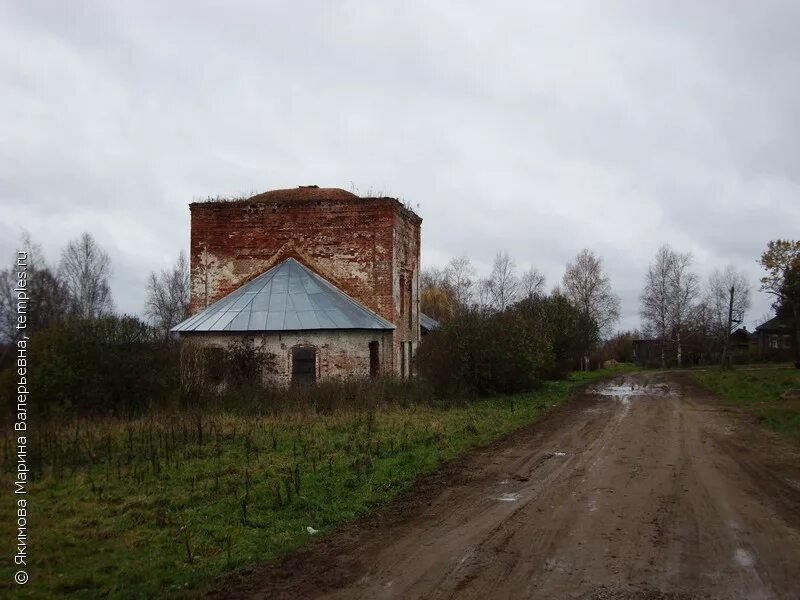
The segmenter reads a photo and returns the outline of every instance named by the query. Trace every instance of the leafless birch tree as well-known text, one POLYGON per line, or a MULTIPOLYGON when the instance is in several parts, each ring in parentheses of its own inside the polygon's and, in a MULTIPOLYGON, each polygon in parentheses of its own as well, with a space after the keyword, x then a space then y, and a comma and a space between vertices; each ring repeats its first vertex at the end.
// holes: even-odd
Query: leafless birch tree
POLYGON ((168 336, 170 329, 178 324, 188 316, 190 299, 189 276, 189 265, 185 254, 181 252, 174 266, 168 270, 162 270, 159 275, 152 271, 149 277, 147 288, 146 311, 147 316, 153 321, 154 325, 163 331, 164 335, 168 336))
POLYGON ((78 318, 91 319, 109 313, 114 309, 109 280, 111 273, 110 260, 106 252, 99 247, 91 234, 85 232, 79 237, 69 242, 63 252, 60 267, 60 273, 66 283, 71 299, 74 312, 78 318))
POLYGON ((663 246, 658 249, 654 262, 649 265, 645 280, 645 285, 640 300, 640 315, 642 319, 645 333, 661 340, 661 364, 663 368, 666 364, 665 349, 664 344, 669 337, 671 326, 671 303, 670 274, 673 252, 668 246, 663 246))
MULTIPOLYGON (((67 315, 70 307, 69 295, 66 285, 55 270, 48 265, 41 246, 32 240, 28 234, 24 232, 19 245, 19 251, 24 252, 26 291, 28 298, 27 320, 25 333, 30 334, 46 327, 52 322, 64 319, 67 315)), ((14 290, 18 285, 20 270, 16 255, 9 267, 0 271, 0 340, 10 341, 18 337, 20 331, 16 329, 17 319, 17 294, 14 290)))
POLYGON ((751 287, 745 275, 733 266, 729 265, 723 270, 716 269, 710 274, 706 288, 705 301, 711 312, 711 331, 718 337, 720 342, 725 344, 729 336, 744 319, 744 315, 750 307, 750 297, 751 287), (729 328, 729 316, 733 322, 729 328), (731 290, 733 290, 733 296, 731 304, 731 290))
POLYGON ((672 327, 676 343, 678 367, 682 365, 682 335, 691 319, 700 290, 699 280, 695 274, 690 271, 692 260, 691 254, 674 253, 671 272, 671 291, 673 302, 673 308, 672 327))
POLYGON ((532 267, 524 273, 520 279, 520 294, 525 298, 532 298, 539 297, 544 295, 545 277, 538 269, 532 267))
POLYGON ((488 299, 488 303, 491 308, 498 311, 503 311, 509 306, 517 300, 520 284, 519 278, 516 274, 516 266, 514 262, 506 252, 501 252, 496 255, 494 262, 492 271, 489 276, 483 283, 488 299))
POLYGON ((462 256, 451 259, 445 268, 443 272, 444 277, 454 296, 457 305, 461 307, 465 307, 472 303, 474 291, 474 284, 475 270, 468 257, 462 256))
POLYGON ((16 286, 17 282, 15 270, 10 268, 0 270, 0 342, 7 343, 16 339, 18 330, 16 328, 17 323, 16 300, 16 296, 13 290, 16 286))
MULTIPOLYGON (((677 345, 677 359, 679 366, 682 362, 682 335, 691 320, 699 290, 699 283, 696 275, 690 271, 692 259, 691 255, 678 253, 665 245, 657 251, 655 261, 648 268, 644 289, 640 298, 640 314, 647 332, 658 337, 661 341, 674 340, 677 345)), ((662 367, 666 365, 665 349, 662 343, 661 358, 662 367)))
POLYGON ((601 259, 588 249, 583 249, 576 257, 573 263, 568 264, 567 268, 562 280, 564 294, 574 306, 590 317, 596 322, 601 336, 606 336, 610 335, 612 327, 619 319, 619 297, 613 293, 609 276, 604 272, 601 259))

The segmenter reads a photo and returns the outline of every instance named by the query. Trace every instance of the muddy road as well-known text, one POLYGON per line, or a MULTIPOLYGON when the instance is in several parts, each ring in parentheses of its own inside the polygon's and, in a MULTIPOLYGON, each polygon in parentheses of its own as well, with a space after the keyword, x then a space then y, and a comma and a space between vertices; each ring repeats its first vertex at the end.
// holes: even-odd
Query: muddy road
POLYGON ((222 597, 368 599, 667 598, 800 599, 800 453, 746 416, 710 396, 682 374, 637 373, 594 385, 535 425, 447 465, 383 511, 274 565, 226 582, 215 595, 222 597))

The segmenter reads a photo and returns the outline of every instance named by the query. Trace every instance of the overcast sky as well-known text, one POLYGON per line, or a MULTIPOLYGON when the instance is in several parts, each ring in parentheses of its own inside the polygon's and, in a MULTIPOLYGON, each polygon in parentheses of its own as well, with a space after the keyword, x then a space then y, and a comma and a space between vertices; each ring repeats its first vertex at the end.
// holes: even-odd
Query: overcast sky
MULTIPOLYGON (((55 262, 64 244, 84 230, 91 231, 113 259, 113 296, 120 311, 142 313, 147 273, 168 266, 181 250, 188 250, 190 200, 308 184, 390 193, 411 203, 423 218, 423 266, 441 265, 450 257, 466 253, 485 272, 497 250, 507 250, 522 268, 535 264, 555 285, 569 260, 584 246, 601 254, 622 301, 622 328, 638 326, 638 297, 648 263, 662 242, 694 255, 697 274, 733 263, 745 271, 756 290, 761 273, 756 261, 769 238, 800 238, 800 2, 475 2, 473 7, 451 2, 105 2, 0 0, 0 256, 11 256, 24 227, 55 262)), ((769 310, 770 299, 755 291, 750 327, 769 310)))

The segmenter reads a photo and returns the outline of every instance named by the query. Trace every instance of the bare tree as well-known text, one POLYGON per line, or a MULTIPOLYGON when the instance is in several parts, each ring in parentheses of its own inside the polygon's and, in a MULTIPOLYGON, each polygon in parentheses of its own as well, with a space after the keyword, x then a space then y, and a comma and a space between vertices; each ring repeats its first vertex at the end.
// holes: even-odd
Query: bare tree
POLYGON ((17 327, 16 296, 14 290, 17 283, 15 268, 7 268, 0 271, 0 342, 7 343, 14 341, 17 337, 18 332, 17 327))
POLYGON ((432 267, 422 271, 420 278, 420 310, 427 315, 439 321, 445 321, 451 317, 453 312, 455 303, 453 291, 448 284, 444 269, 432 267))
POLYGON ((80 318, 89 319, 96 318, 113 310, 113 302, 109 282, 111 272, 109 256, 98 245, 91 234, 85 232, 79 237, 69 242, 63 252, 60 267, 60 272, 67 286, 73 306, 74 313, 80 318))
MULTIPOLYGON (((66 318, 69 308, 69 295, 64 282, 47 263, 41 246, 30 238, 29 233, 23 233, 18 250, 24 253, 25 291, 27 298, 26 324, 25 333, 29 334, 44 328, 51 323, 66 318)), ((18 295, 15 290, 23 270, 16 256, 13 263, 7 268, 0 271, 0 340, 9 341, 16 339, 21 332, 17 327, 17 309, 18 295)))
POLYGON ((31 306, 28 324, 30 331, 37 331, 45 328, 52 323, 64 320, 68 317, 70 308, 70 296, 66 284, 50 267, 44 266, 33 270, 29 278, 29 287, 31 299, 31 306))
POLYGON ((485 311, 489 310, 492 306, 491 282, 490 282, 489 278, 482 278, 477 281, 474 297, 474 302, 478 309, 485 311))
POLYGON ((468 257, 462 256, 451 259, 443 271, 444 278, 451 290, 455 299, 457 306, 464 308, 472 302, 474 291, 474 284, 475 270, 468 257))
MULTIPOLYGON (((640 312, 646 330, 649 334, 654 335, 663 342, 673 339, 677 342, 677 358, 679 366, 682 361, 682 334, 691 322, 699 289, 698 278, 690 270, 692 258, 690 254, 681 254, 674 251, 668 246, 664 245, 657 251, 655 261, 648 268, 644 289, 640 298, 641 305, 640 312)), ((665 351, 662 343, 661 359, 662 367, 666 365, 665 351)))
POLYGON ((673 303, 672 330, 677 346, 677 360, 678 366, 682 366, 682 349, 683 333, 691 321, 696 301, 700 291, 700 284, 696 275, 690 271, 692 260, 691 254, 674 253, 671 272, 671 292, 673 303))
POLYGON ((750 294, 751 288, 745 275, 730 264, 722 271, 715 269, 709 277, 706 288, 705 301, 711 313, 711 332, 723 346, 723 354, 727 354, 727 348, 730 335, 744 319, 744 315, 750 307, 750 294))
POLYGON ((673 252, 668 246, 663 246, 658 249, 654 262, 649 265, 645 280, 645 285, 640 298, 640 315, 642 319, 644 332, 662 341, 661 354, 661 363, 663 368, 666 364, 664 343, 668 339, 671 325, 670 278, 671 260, 673 252))
POLYGON ((514 262, 506 252, 501 252, 496 255, 493 266, 492 272, 484 282, 485 291, 488 296, 488 303, 491 308, 498 311, 503 311, 514 302, 517 300, 520 284, 518 276, 516 274, 516 267, 514 262))
POLYGON ((174 266, 168 270, 162 270, 159 275, 152 271, 149 277, 147 288, 146 311, 147 316, 153 321, 154 325, 162 330, 165 336, 168 336, 171 329, 185 319, 189 313, 190 292, 189 283, 189 265, 185 254, 181 252, 174 266))
POLYGON ((601 336, 609 335, 613 326, 619 319, 619 309, 620 301, 617 295, 613 293, 609 276, 603 271, 602 260, 588 249, 583 249, 576 257, 574 262, 568 265, 562 280, 565 295, 575 307, 596 321, 601 336))
POLYGON ((437 267, 429 267, 422 270, 420 276, 420 287, 423 289, 429 288, 442 287, 446 282, 445 270, 437 267))
POLYGON ((707 296, 703 296, 694 306, 691 316, 690 323, 686 330, 686 338, 693 337, 698 341, 694 348, 700 348, 708 357, 719 351, 719 343, 720 341, 719 332, 716 328, 714 310, 707 296))
POLYGON ((525 298, 532 298, 539 297, 544 295, 545 277, 538 269, 532 267, 524 273, 520 279, 520 283, 521 295, 525 298))

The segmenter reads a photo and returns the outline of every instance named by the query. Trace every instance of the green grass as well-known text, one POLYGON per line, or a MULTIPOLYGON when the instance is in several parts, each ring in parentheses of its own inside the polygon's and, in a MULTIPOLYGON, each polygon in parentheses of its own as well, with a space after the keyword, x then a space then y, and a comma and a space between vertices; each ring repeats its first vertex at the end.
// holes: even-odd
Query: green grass
POLYGON ((781 395, 788 389, 800 389, 800 371, 792 365, 777 365, 752 367, 739 366, 731 370, 714 369, 693 372, 692 376, 704 386, 726 399, 746 409, 756 415, 763 424, 796 442, 800 442, 800 402, 796 400, 782 400, 781 395))
MULTIPOLYGON (((0 595, 24 598, 169 597, 188 595, 211 585, 216 576, 275 558, 309 541, 309 525, 323 535, 387 502, 441 462, 535 421, 545 411, 566 400, 577 385, 630 367, 573 375, 566 381, 547 383, 536 393, 479 400, 454 408, 411 406, 364 412, 341 412, 325 415, 291 413, 277 417, 204 416, 198 428, 197 416, 153 417, 132 422, 86 421, 40 432, 28 442, 40 452, 31 467, 44 474, 29 487, 31 581, 24 587, 13 585, 10 567, 0 581, 0 595)), ((7 557, 13 555, 15 509, 9 500, 0 506, 7 557)), ((13 448, 6 448, 3 489, 13 490, 8 469, 14 464, 13 448)))

